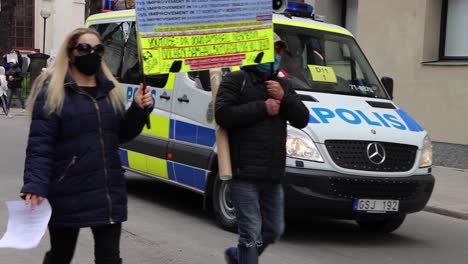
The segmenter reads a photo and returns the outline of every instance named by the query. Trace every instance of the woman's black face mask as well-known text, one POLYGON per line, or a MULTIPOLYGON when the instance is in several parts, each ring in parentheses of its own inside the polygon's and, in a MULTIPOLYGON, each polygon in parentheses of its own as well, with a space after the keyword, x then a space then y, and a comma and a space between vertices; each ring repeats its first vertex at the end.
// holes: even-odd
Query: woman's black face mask
POLYGON ((99 44, 93 47, 89 44, 85 43, 81 43, 72 49, 76 49, 80 55, 75 57, 73 64, 80 72, 84 74, 89 76, 94 75, 99 71, 103 55, 105 50, 103 45, 99 44))

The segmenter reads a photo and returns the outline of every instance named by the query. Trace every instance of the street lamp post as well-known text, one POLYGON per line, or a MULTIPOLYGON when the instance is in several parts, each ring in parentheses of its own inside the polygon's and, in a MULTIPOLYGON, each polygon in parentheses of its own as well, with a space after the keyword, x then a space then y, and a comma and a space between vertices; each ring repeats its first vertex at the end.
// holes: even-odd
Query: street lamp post
MULTIPOLYGON (((44 19, 43 46, 42 53, 34 53, 27 55, 30 59, 29 69, 30 83, 32 84, 37 77, 41 73, 42 69, 42 68, 47 67, 47 60, 50 56, 45 54, 45 47, 46 25, 46 19, 50 17, 51 13, 51 9, 47 6, 43 6, 40 12, 41 17, 44 19)), ((47 0, 43 0, 44 2, 47 0)))
POLYGON ((46 9, 45 7, 41 9, 40 14, 43 19, 44 19, 44 23, 43 40, 43 49, 42 51, 44 55, 45 53, 45 45, 46 27, 46 22, 47 18, 49 18, 51 14, 51 12, 47 7, 46 9))

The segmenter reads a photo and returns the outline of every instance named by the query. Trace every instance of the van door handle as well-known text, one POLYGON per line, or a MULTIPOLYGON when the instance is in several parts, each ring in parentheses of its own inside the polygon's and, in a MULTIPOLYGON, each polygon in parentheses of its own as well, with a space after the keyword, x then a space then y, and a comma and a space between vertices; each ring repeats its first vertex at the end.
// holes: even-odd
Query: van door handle
POLYGON ((187 95, 184 94, 183 96, 178 98, 179 103, 180 102, 184 102, 189 103, 189 99, 188 99, 187 95))
POLYGON ((166 94, 168 93, 164 92, 163 93, 163 94, 159 96, 161 99, 170 100, 171 97, 166 94))

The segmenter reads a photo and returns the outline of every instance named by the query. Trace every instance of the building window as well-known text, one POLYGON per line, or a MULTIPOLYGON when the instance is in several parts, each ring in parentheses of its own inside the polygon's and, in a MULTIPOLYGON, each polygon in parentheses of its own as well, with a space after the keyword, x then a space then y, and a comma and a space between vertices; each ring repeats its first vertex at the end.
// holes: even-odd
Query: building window
POLYGON ((34 47, 34 4, 35 0, 17 0, 16 8, 15 12, 13 29, 11 32, 10 38, 12 39, 12 47, 20 49, 33 49, 34 47))
POLYGON ((441 27, 440 59, 445 60, 468 60, 468 34, 465 34, 468 23, 468 1, 464 0, 443 0, 442 12, 441 27))

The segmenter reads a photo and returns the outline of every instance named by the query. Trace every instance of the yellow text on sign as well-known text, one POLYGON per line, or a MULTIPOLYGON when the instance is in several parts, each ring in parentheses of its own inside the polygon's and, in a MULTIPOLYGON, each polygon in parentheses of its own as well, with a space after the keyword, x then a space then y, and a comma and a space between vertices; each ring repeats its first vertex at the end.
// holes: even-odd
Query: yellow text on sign
POLYGON ((252 27, 257 27, 262 25, 262 22, 258 21, 239 21, 237 22, 229 22, 219 23, 201 24, 187 25, 173 26, 158 26, 154 28, 154 32, 182 32, 186 31, 205 30, 224 29, 229 28, 252 27))
POLYGON ((202 45, 206 45, 223 44, 264 39, 272 39, 273 28, 267 28, 265 29, 258 29, 230 32, 216 32, 205 34, 183 35, 165 36, 143 37, 141 39, 142 49, 160 48, 169 48, 190 47, 202 45))
POLYGON ((162 57, 164 60, 169 59, 185 59, 197 57, 216 56, 222 55, 242 53, 268 50, 270 42, 267 38, 262 40, 253 40, 249 42, 243 42, 231 43, 208 45, 189 47, 169 48, 162 50, 162 57))
POLYGON ((334 71, 332 67, 321 66, 317 65, 308 65, 310 72, 311 72, 312 78, 314 81, 323 82, 331 82, 336 83, 337 79, 334 71))

